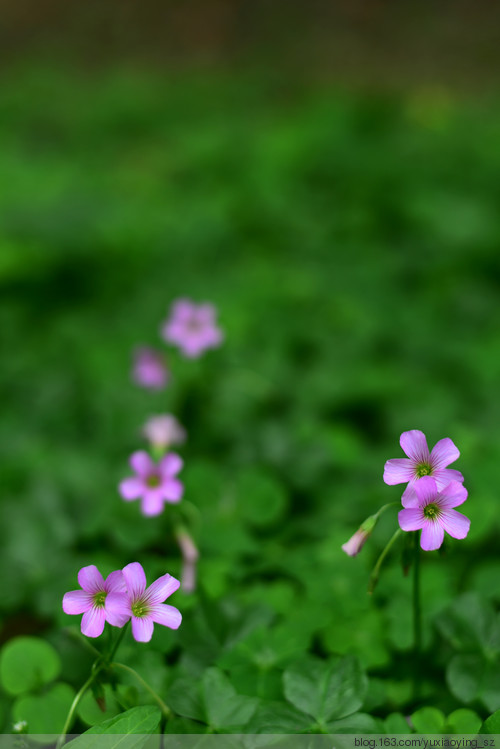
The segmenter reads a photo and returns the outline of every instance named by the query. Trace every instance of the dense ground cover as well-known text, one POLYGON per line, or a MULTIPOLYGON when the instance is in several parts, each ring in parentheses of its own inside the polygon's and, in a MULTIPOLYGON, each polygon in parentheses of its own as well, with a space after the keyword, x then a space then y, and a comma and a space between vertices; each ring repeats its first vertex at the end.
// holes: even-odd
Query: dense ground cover
MULTIPOLYGON (((243 77, 219 79, 114 73, 97 78, 19 70, 6 78, 0 103, 0 330, 2 357, 0 619, 4 652, 1 671, 0 720, 4 731, 25 718, 32 733, 60 732, 72 697, 88 676, 93 657, 71 634, 79 624, 60 609, 63 593, 75 589, 78 569, 94 563, 105 573, 140 560, 151 580, 167 571, 179 578, 182 564, 173 531, 182 505, 200 551, 197 591, 176 593, 171 602, 183 612, 183 623, 176 632, 158 627, 149 646, 125 638, 119 656, 157 689, 176 715, 166 723, 168 731, 283 732, 322 730, 410 731, 402 716, 414 714, 414 730, 474 732, 500 706, 498 602, 499 587, 496 432, 500 418, 498 170, 500 166, 497 105, 462 103, 443 93, 419 91, 397 96, 296 89, 243 77), (448 539, 442 551, 422 554, 425 656, 419 660, 421 686, 415 694, 409 579, 402 574, 399 545, 392 551, 373 597, 365 593, 371 568, 397 524, 396 509, 387 511, 359 557, 349 558, 340 548, 367 515, 401 496, 400 488, 383 485, 383 462, 398 455, 401 431, 422 428, 431 444, 448 435, 462 451, 457 466, 466 478, 471 531, 464 541, 448 539), (148 415, 174 412, 189 432, 182 452, 185 500, 156 518, 141 517, 137 503, 123 503, 117 489, 131 452, 146 445, 139 432, 148 415), (169 350, 172 383, 162 392, 144 391, 130 381, 132 350, 141 343, 167 351, 158 334, 171 302, 182 295, 216 304, 225 345, 192 362, 169 350), (5 650, 19 634, 41 638, 57 652, 33 653, 33 677, 16 682, 16 669, 31 673, 29 664, 6 666, 5 650)), ((73 729, 81 731, 128 708, 153 702, 148 693, 125 675, 115 697, 107 687, 105 714, 87 693, 73 729)))

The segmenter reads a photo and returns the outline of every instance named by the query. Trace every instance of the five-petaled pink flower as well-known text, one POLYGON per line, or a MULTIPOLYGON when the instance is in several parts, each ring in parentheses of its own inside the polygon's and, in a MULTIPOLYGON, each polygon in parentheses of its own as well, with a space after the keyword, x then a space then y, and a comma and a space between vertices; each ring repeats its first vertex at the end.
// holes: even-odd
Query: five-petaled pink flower
POLYGON ((430 453, 425 436, 420 430, 412 430, 402 433, 400 440, 400 444, 407 458, 389 460, 385 463, 383 480, 386 484, 391 485, 409 482, 403 494, 403 498, 413 495, 413 489, 421 478, 427 476, 432 476, 436 483, 438 489, 442 489, 451 481, 457 481, 463 483, 464 479, 459 471, 447 468, 447 466, 457 460, 460 453, 450 438, 444 438, 437 442, 430 453))
POLYGON ((165 502, 170 503, 176 503, 181 500, 184 488, 180 480, 176 478, 176 474, 182 469, 183 462, 180 456, 175 453, 168 453, 156 464, 146 451, 136 451, 130 458, 130 465, 137 475, 124 479, 119 486, 119 490, 123 499, 130 501, 142 498, 141 512, 147 516, 159 515, 163 511, 165 502))
POLYGON ((462 504, 468 498, 467 490, 459 481, 451 481, 445 488, 440 491, 435 479, 429 476, 424 476, 414 484, 414 492, 402 500, 405 508, 398 513, 399 524, 402 530, 407 531, 422 530, 420 542, 422 549, 428 551, 437 549, 442 545, 445 530, 450 536, 461 540, 467 536, 470 526, 470 520, 454 508, 462 504))
POLYGON ((212 304, 204 303, 198 305, 187 299, 179 299, 172 304, 170 315, 162 327, 162 335, 166 342, 177 345, 185 356, 192 358, 198 357, 207 349, 217 347, 223 341, 223 334, 216 324, 216 310, 212 304))
POLYGON ((81 632, 88 637, 99 637, 103 631, 106 621, 117 627, 121 627, 130 619, 130 614, 123 610, 127 600, 125 579, 121 571, 113 571, 105 580, 95 565, 89 565, 79 570, 78 581, 82 589, 68 592, 64 595, 62 605, 65 614, 76 615, 83 614, 81 625, 81 632))
POLYGON ((122 569, 127 588, 127 597, 121 614, 131 616, 133 637, 139 642, 147 642, 151 640, 155 622, 175 630, 180 626, 182 619, 181 613, 174 607, 163 603, 166 599, 179 588, 180 582, 170 575, 166 574, 159 578, 147 588, 146 578, 144 570, 140 563, 134 561, 122 569))
POLYGON ((170 374, 167 369, 164 357, 160 353, 149 347, 141 347, 134 350, 134 355, 132 377, 135 383, 146 388, 156 390, 160 390, 164 388, 170 379, 170 374))

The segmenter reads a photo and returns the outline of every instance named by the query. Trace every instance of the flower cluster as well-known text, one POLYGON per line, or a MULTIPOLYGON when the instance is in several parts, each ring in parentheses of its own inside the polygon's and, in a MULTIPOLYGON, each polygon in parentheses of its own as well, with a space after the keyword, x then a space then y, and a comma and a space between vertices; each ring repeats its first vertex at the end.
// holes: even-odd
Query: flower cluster
POLYGON ((133 638, 139 642, 147 642, 151 640, 155 622, 175 630, 180 626, 182 618, 181 613, 174 607, 163 603, 167 598, 179 588, 180 582, 169 574, 163 575, 148 587, 143 567, 136 561, 119 570, 112 572, 105 580, 95 565, 84 566, 78 573, 78 580, 81 590, 70 591, 64 595, 62 606, 65 614, 76 615, 82 614, 81 630, 84 635, 95 638, 102 634, 106 622, 115 627, 122 627, 131 620, 133 638))
POLYGON ((445 532, 458 540, 467 537, 470 525, 470 520, 454 508, 464 503, 468 495, 463 483, 465 479, 460 472, 447 467, 457 460, 460 453, 450 438, 441 439, 430 452, 425 435, 420 430, 412 430, 401 434, 400 444, 407 457, 387 461, 384 470, 384 480, 386 484, 393 485, 403 483, 407 484, 402 496, 403 509, 398 514, 399 527, 405 531, 421 530, 420 547, 427 551, 438 549, 443 542, 445 532))
POLYGON ((154 462, 146 451, 137 451, 130 456, 130 464, 136 475, 122 480, 118 488, 123 500, 130 501, 141 498, 142 502, 141 507, 142 513, 147 516, 155 516, 162 513, 165 503, 177 503, 181 500, 184 489, 183 484, 176 477, 183 465, 182 458, 175 453, 168 453, 162 457, 158 463, 154 462))

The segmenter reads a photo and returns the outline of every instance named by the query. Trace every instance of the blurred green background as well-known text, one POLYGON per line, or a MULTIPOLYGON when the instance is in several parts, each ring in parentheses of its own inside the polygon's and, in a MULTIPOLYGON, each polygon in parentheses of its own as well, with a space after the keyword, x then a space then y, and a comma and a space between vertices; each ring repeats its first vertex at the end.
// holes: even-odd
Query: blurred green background
MULTIPOLYGON (((245 648, 210 640, 204 614, 215 606, 215 620, 257 610, 275 626, 271 662, 279 665, 296 652, 356 653, 375 674, 394 674, 397 654, 411 646, 407 583, 394 557, 372 601, 365 593, 369 570, 397 522, 388 512, 360 556, 351 560, 339 549, 364 518, 401 494, 381 481, 384 461, 400 455, 399 434, 408 429, 423 429, 431 445, 446 435, 455 441, 470 497, 464 509, 473 522, 468 539, 447 544, 445 561, 434 553, 425 556, 426 642, 436 636, 427 621, 459 592, 477 590, 498 603, 498 425, 500 421, 500 220, 500 107, 492 65, 499 53, 491 39, 492 17, 481 3, 472 22, 467 3, 452 18, 447 4, 437 13, 410 4, 405 15, 391 3, 324 6, 295 3, 267 15, 264 5, 220 3, 163 8, 87 4, 86 12, 52 3, 43 19, 28 2, 6 9, 0 117, 0 220, 1 460, 0 640, 22 633, 42 634, 59 643, 58 628, 70 622, 61 610, 62 594, 75 587, 78 568, 95 562, 106 572, 140 559, 149 575, 181 572, 168 509, 160 519, 141 518, 137 504, 121 502, 116 485, 128 473, 127 456, 144 444, 139 432, 148 415, 173 411, 188 430, 183 476, 200 551, 199 593, 172 601, 188 613, 180 632, 157 635, 156 647, 194 674, 216 660, 244 690, 250 678, 241 664, 245 648), (216 304, 226 339, 224 346, 194 363, 168 353, 174 381, 163 393, 145 392, 130 382, 131 354, 139 343, 165 349, 158 332, 171 301, 182 295, 216 304), (393 58, 382 40, 396 28, 398 53, 393 58)), ((249 646, 260 653, 258 633, 249 646)))

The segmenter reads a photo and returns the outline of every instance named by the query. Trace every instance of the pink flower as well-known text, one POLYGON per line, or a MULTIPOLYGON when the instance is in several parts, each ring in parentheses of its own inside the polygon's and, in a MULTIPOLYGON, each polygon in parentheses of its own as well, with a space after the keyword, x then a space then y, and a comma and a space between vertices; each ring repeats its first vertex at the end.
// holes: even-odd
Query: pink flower
POLYGON ((169 414, 165 414, 151 417, 146 423, 143 428, 143 433, 152 446, 164 449, 170 445, 183 443, 186 438, 186 431, 174 416, 169 414))
POLYGON ((356 556, 361 550, 371 533, 365 533, 362 529, 358 529, 348 541, 341 546, 342 550, 350 556, 356 556))
POLYGON ((183 592, 190 593, 196 589, 196 567, 199 556, 199 552, 192 538, 186 530, 182 529, 176 533, 177 540, 182 554, 183 563, 181 577, 183 592))
POLYGON ((121 615, 131 617, 132 625, 132 633, 135 640, 139 642, 149 642, 152 636, 155 623, 163 625, 175 630, 180 626, 182 619, 181 613, 174 607, 162 602, 178 589, 180 585, 179 581, 167 573, 159 578, 147 588, 145 572, 140 563, 134 561, 123 568, 123 575, 125 579, 127 590, 126 602, 122 607, 121 615))
POLYGON ((146 388, 160 390, 164 388, 170 379, 170 375, 167 369, 165 362, 164 357, 153 349, 148 347, 139 347, 134 353, 134 357, 132 378, 136 384, 146 388))
POLYGON ((118 487, 123 500, 130 501, 142 498, 141 512, 147 516, 160 515, 164 508, 164 503, 176 503, 181 500, 184 489, 183 485, 175 476, 182 468, 183 462, 180 456, 174 453, 168 453, 156 464, 145 451, 136 451, 130 458, 130 465, 137 475, 124 479, 118 487))
POLYGON ((131 616, 123 611, 123 606, 127 601, 125 580, 121 571, 114 571, 104 580, 101 574, 94 564, 81 568, 78 574, 78 581, 82 589, 68 592, 63 597, 62 608, 66 614, 75 615, 83 614, 81 625, 81 632, 88 637, 99 637, 103 631, 106 620, 113 626, 122 627, 131 616))
POLYGON ((447 466, 457 460, 460 455, 459 451, 450 438, 444 438, 437 442, 433 449, 429 452, 425 435, 419 430, 413 430, 402 433, 400 440, 400 444, 403 450, 408 457, 403 459, 391 459, 385 463, 383 480, 386 484, 392 485, 409 482, 403 494, 403 498, 413 494, 413 490, 417 482, 426 476, 432 476, 437 484, 438 489, 442 489, 451 481, 457 481, 463 483, 464 479, 459 471, 447 468, 447 466))
POLYGON ((403 504, 405 508, 398 513, 399 524, 402 530, 409 531, 422 530, 420 542, 422 549, 428 551, 437 549, 442 545, 445 530, 450 536, 460 540, 467 536, 470 526, 470 520, 452 508, 462 504, 468 497, 467 491, 459 481, 451 481, 440 493, 436 480, 428 476, 424 476, 414 485, 414 494, 406 498, 403 495, 403 504))
POLYGON ((215 323, 216 311, 213 305, 206 303, 198 305, 187 299, 179 299, 172 304, 170 315, 162 328, 162 335, 166 342, 177 345, 185 356, 191 358, 198 358, 205 350, 219 346, 223 338, 223 334, 215 323))

